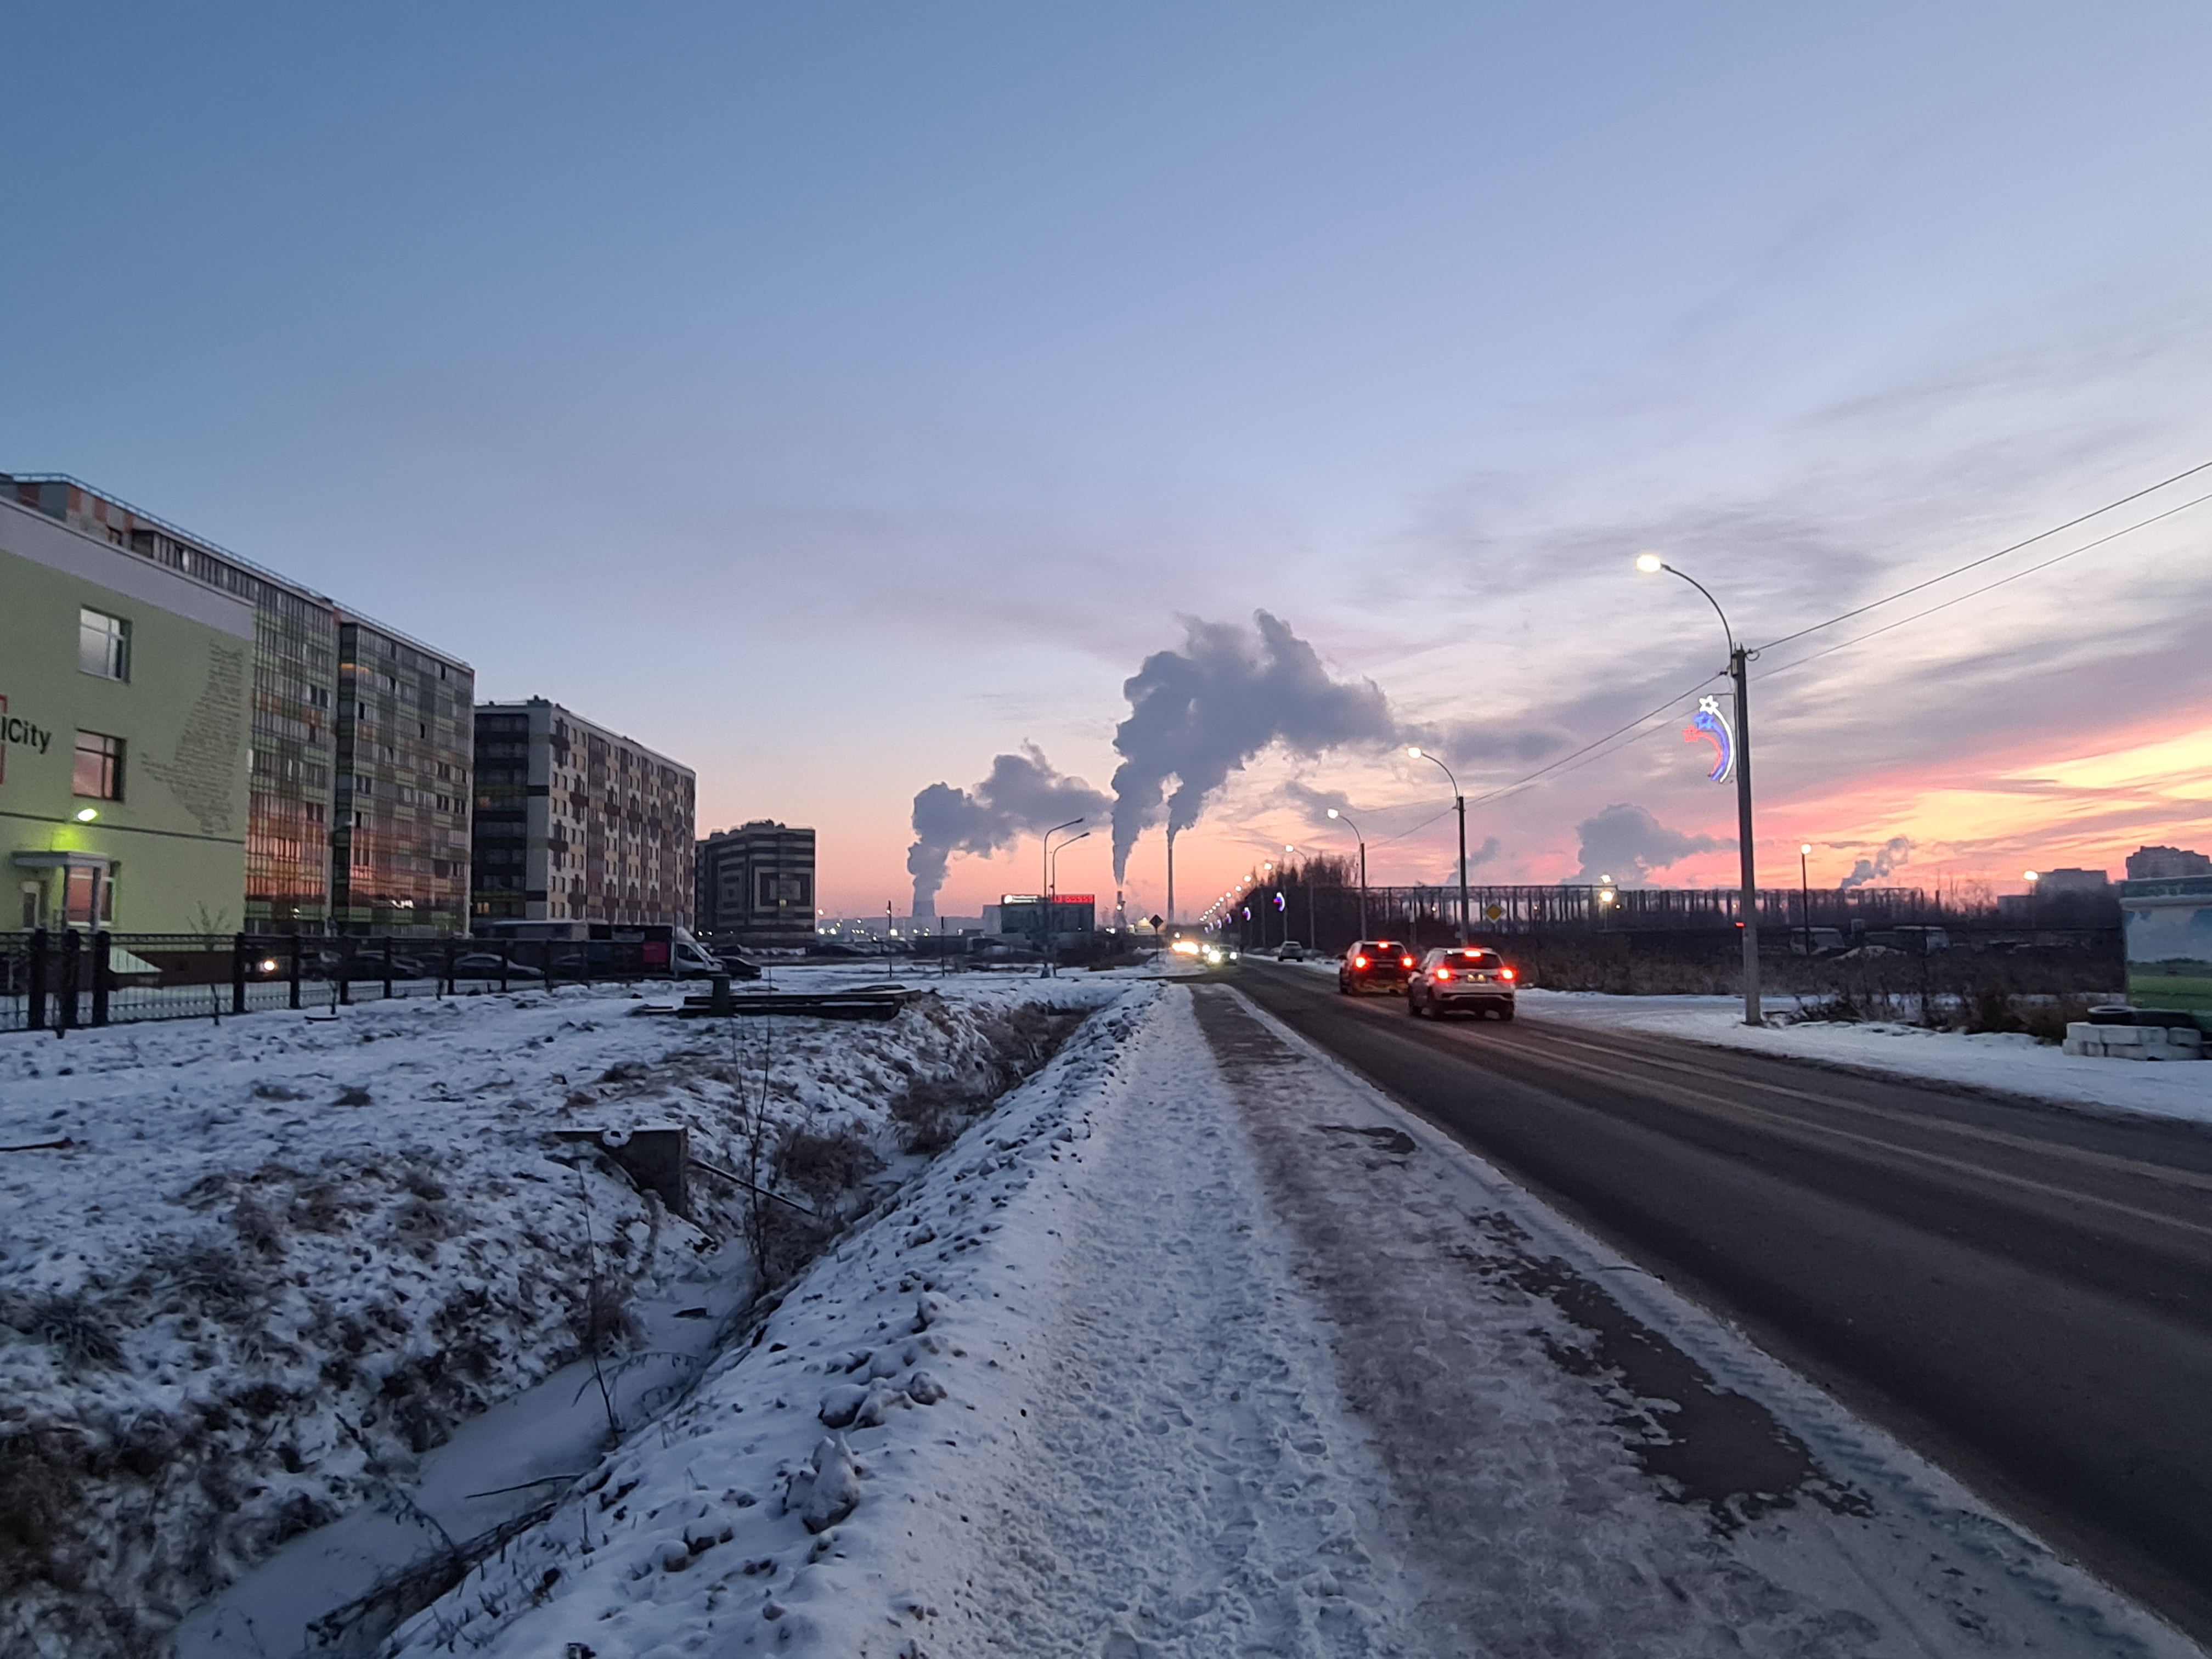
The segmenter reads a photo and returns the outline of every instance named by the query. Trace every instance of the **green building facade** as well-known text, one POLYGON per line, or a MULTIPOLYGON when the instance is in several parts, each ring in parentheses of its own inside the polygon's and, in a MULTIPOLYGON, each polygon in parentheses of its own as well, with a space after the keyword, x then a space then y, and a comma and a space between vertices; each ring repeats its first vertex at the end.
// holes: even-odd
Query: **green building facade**
POLYGON ((128 933, 230 932, 244 924, 256 622, 252 604, 217 586, 0 498, 0 860, 8 891, 0 928, 109 927, 128 933))

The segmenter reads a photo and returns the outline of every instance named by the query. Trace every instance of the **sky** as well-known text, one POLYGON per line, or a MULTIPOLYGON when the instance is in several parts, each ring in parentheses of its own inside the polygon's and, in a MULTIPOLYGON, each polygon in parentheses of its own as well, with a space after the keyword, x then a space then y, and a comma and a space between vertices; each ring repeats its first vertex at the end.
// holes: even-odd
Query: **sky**
MULTIPOLYGON (((1279 623, 1338 684, 1373 688, 1389 710, 1345 742, 1241 753, 1176 842, 1186 912, 1280 846, 1347 850, 1328 801, 1353 809, 1376 882, 1439 880, 1453 863, 1448 786, 1397 739, 1426 732, 1468 793, 1476 880, 1551 882, 1596 872, 1674 885, 1733 882, 1735 804, 1680 737, 1691 697, 1632 743, 1500 793, 1722 667, 1720 622, 1688 586, 1632 568, 1647 548, 1700 580, 1759 647, 2212 460, 2212 219, 2204 213, 2212 11, 2191 4, 1021 6, 933 5, 67 6, 15 16, 0 127, 10 209, 0 252, 0 470, 67 471, 470 659, 483 697, 550 696, 696 769, 702 831, 763 816, 818 829, 822 902, 835 915, 907 910, 916 793, 972 789, 1024 746, 1103 792, 1133 677, 1158 653, 1279 623)), ((2020 886, 2024 868, 2119 864, 2142 842, 2212 848, 2212 505, 2205 472, 1902 603, 1760 653, 1751 696, 1761 869, 1832 885, 1886 848, 1889 881, 2020 886), (1966 591, 2117 531, 2112 540, 1967 599, 1966 591)), ((951 858, 939 908, 960 915, 1038 880, 1034 834, 951 858)), ((1115 890, 1112 836, 1096 833, 1060 860, 1062 890, 1115 890)), ((1131 911, 1164 902, 1158 823, 1127 853, 1131 911)))

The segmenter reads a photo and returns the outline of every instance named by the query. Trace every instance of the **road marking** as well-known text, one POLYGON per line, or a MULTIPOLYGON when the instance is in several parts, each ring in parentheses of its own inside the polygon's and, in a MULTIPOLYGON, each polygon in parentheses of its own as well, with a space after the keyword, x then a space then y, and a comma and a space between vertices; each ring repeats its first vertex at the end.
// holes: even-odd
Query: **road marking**
MULTIPOLYGON (((1845 1110, 1913 1127, 1921 1127, 2124 1172, 2166 1184, 2212 1191, 2212 1175, 2148 1162, 1936 1117, 1922 1117, 1893 1109, 1746 1077, 1728 1081, 1819 1106, 1845 1110)), ((1686 1063, 1659 1055, 1635 1055, 1637 1064, 1702 1077, 1705 1075, 1686 1063)), ((1549 1039, 1615 1059, 1629 1058, 1597 1043, 1571 1038, 1550 1038, 1560 1027, 1539 1021, 1549 1039)), ((1720 1045, 1711 1045, 1729 1054, 1751 1053, 1755 1059, 1776 1059, 1720 1045)), ((1900 1076, 1896 1080, 1907 1085, 1930 1081, 1940 1087, 1942 1081, 1900 1076)))
MULTIPOLYGON (((2096 1194, 2073 1190, 1954 1158, 1738 1101, 1714 1103, 1687 1095, 1688 1109, 1715 1116, 1732 1109, 1777 1126, 1802 1129, 2007 1186, 2126 1216, 2144 1222, 2212 1238, 2212 1227, 2148 1210, 2096 1194)), ((1641 1085, 1647 1091, 1662 1088, 1680 1097, 1686 1094, 1679 1086, 1656 1083, 1650 1077, 1582 1062, 1571 1062, 1561 1069, 1579 1069, 1590 1075, 1641 1085)))
MULTIPOLYGON (((1647 1091, 1665 1090, 1676 1105, 1711 1117, 1723 1117, 1731 1110, 1755 1117, 1778 1127, 1802 1129, 2002 1185, 2212 1239, 2212 1227, 2104 1197, 1998 1170, 1978 1164, 1738 1101, 1714 1102, 1692 1096, 1644 1073, 1625 1072, 1545 1051, 1516 1049, 1512 1053, 1532 1060, 1540 1069, 1548 1061, 1559 1070, 1638 1085, 1647 1091)), ((1728 1079, 1814 1104, 1857 1110, 1902 1124, 1948 1128, 1963 1135, 2011 1145, 2017 1148, 2111 1164, 2136 1175, 2190 1187, 2212 1187, 2212 1181, 2191 1171, 2171 1170, 1973 1127, 1929 1121, 1756 1080, 1728 1079)), ((1638 1055, 1639 1065, 1688 1074, 1709 1084, 1715 1080, 1685 1063, 1638 1055)), ((1561 1037, 1561 1045, 1622 1059, 1596 1043, 1561 1037)))

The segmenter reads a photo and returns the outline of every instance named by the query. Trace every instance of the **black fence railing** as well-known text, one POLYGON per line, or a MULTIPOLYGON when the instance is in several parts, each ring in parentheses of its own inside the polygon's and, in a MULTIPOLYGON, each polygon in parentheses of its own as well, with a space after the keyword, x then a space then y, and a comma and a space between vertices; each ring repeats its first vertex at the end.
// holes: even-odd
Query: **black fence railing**
MULTIPOLYGON (((2117 937, 2120 921, 2117 902, 2098 895, 2054 896, 2007 916, 1947 903, 1942 896, 1915 888, 1813 889, 1780 886, 1758 890, 1757 923, 1762 937, 1787 950, 1792 931, 1807 936, 1817 950, 1844 945, 1902 927, 1945 930, 1965 937, 2019 939, 2039 935, 2057 945, 2074 937, 2117 937)), ((1735 951, 1741 896, 1736 889, 1645 889, 1585 885, 1469 885, 1472 933, 1487 939, 1624 933, 1664 935, 1687 942, 1698 933, 1711 934, 1735 951)), ((1267 948, 1292 939, 1334 955, 1360 936, 1440 945, 1456 939, 1460 908, 1457 885, 1370 886, 1363 897, 1358 887, 1322 884, 1304 886, 1296 875, 1240 893, 1227 907, 1224 931, 1248 948, 1267 948)))
POLYGON ((221 1018, 266 1009, 344 1006, 359 1000, 586 983, 669 979, 673 975, 667 944, 648 939, 568 940, 313 937, 300 935, 147 935, 71 930, 0 934, 0 1031, 58 1030, 137 1021, 221 1018))

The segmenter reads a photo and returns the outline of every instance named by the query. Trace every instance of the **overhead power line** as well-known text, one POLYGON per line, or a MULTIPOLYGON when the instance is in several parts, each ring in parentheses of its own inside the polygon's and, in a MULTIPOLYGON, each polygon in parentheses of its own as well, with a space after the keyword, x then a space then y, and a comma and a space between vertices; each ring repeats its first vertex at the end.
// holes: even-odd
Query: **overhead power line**
MULTIPOLYGON (((2210 459, 1999 550, 1758 647, 1754 656, 1901 599, 2027 548, 2212 468, 2210 459)), ((1762 682, 1959 605, 2211 501, 2209 492, 1901 618, 1759 674, 1762 682)), ((1645 713, 1550 763, 1468 800, 1470 807, 1502 800, 1550 776, 1572 771, 1652 734, 1649 725, 1722 676, 1716 672, 1645 713)), ((1414 836, 1449 815, 1455 809, 1445 807, 1408 828, 1370 844, 1384 845, 1414 836)))
POLYGON ((2050 568, 2129 533, 2212 501, 2212 493, 2208 493, 2150 517, 1916 612, 1762 673, 1759 677, 1761 682, 1852 647, 2050 568))
MULTIPOLYGON (((1678 692, 1649 711, 1565 756, 1520 778, 1467 799, 1469 807, 1502 799, 1553 775, 1573 769, 1602 757, 1598 752, 1615 739, 1633 732, 1626 740, 1631 743, 1649 733, 1636 730, 1672 710, 1721 676, 1717 672, 1678 692)), ((1370 844, 1382 845, 1413 836, 1456 809, 1448 807, 1407 830, 1370 844)))
POLYGON ((2208 460, 2000 550, 1980 556, 1905 588, 1758 647, 1759 651, 1770 650, 1902 599, 2042 541, 2197 474, 2212 469, 2212 460, 2208 460))

